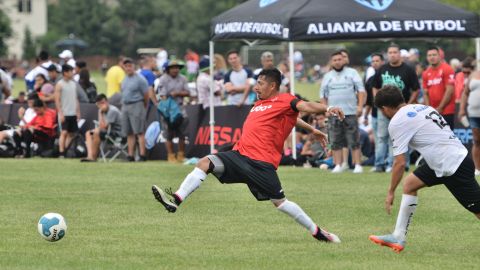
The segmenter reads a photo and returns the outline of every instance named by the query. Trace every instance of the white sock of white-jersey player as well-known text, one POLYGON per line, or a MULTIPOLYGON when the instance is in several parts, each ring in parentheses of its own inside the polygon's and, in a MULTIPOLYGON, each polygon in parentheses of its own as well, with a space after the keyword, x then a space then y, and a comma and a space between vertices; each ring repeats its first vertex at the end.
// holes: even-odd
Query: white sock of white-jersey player
POLYGON ((407 232, 418 202, 418 197, 413 195, 403 194, 395 228, 393 235, 396 239, 401 241, 405 241, 407 232))

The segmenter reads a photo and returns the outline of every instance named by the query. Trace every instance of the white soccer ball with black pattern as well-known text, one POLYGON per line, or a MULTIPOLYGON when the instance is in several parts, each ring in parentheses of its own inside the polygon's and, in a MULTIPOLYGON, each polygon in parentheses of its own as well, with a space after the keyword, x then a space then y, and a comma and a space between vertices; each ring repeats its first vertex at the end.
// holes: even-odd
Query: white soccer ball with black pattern
POLYGON ((57 241, 61 239, 65 236, 67 229, 67 225, 65 220, 63 216, 57 213, 47 213, 41 217, 38 223, 38 232, 45 240, 53 242, 57 241))

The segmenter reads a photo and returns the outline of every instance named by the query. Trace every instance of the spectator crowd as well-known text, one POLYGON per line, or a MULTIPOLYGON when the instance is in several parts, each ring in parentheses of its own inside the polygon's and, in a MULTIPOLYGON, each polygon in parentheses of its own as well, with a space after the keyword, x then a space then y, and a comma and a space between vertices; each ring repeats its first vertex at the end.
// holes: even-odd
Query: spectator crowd
MULTIPOLYGON (((142 56, 137 60, 121 56, 112 67, 102 64, 106 83, 105 94, 101 94, 91 76, 86 62, 76 59, 70 50, 65 50, 58 54, 58 63, 54 62, 46 51, 39 52, 35 66, 25 74, 25 91, 21 91, 16 98, 11 97, 13 85, 12 79, 7 70, 0 70, 0 101, 5 104, 12 103, 24 104, 18 111, 19 124, 11 126, 0 120, 0 150, 3 154, 10 147, 14 157, 29 157, 36 154, 48 152, 50 156, 66 157, 69 147, 81 141, 85 145, 84 162, 96 161, 106 138, 118 138, 126 143, 126 161, 144 161, 148 158, 145 143, 148 111, 158 110, 166 142, 167 158, 169 162, 183 162, 185 158, 186 130, 189 120, 184 106, 191 104, 200 104, 204 110, 211 106, 251 106, 258 100, 253 88, 258 75, 262 69, 278 68, 283 74, 281 92, 290 92, 290 87, 288 66, 285 61, 278 61, 272 52, 266 51, 261 54, 259 67, 255 70, 245 66, 239 51, 231 50, 225 56, 215 53, 213 73, 210 77, 210 60, 208 56, 201 56, 191 49, 187 50, 183 59, 168 56, 167 50, 161 49, 156 56, 142 56), (99 111, 95 128, 82 132, 81 103, 95 103, 99 111), (210 103, 210 86, 213 85, 213 102, 210 103), (178 146, 174 148, 174 141, 178 140, 178 146)), ((445 122, 453 130, 457 121, 472 129, 473 138, 472 151, 476 167, 476 175, 480 174, 480 72, 475 71, 475 60, 469 57, 461 61, 453 59, 448 63, 442 49, 431 45, 424 53, 414 48, 406 50, 395 44, 391 44, 382 52, 374 52, 368 57, 369 65, 365 70, 351 67, 347 50, 332 52, 324 73, 316 64, 312 76, 320 81, 318 101, 330 106, 340 107, 347 117, 342 121, 328 114, 304 115, 299 116, 306 122, 329 135, 329 145, 326 149, 310 134, 300 128, 296 129, 296 142, 289 139, 285 142, 282 164, 331 169, 332 173, 341 173, 350 169, 355 173, 362 173, 365 165, 372 166, 372 172, 390 172, 392 167, 392 147, 388 132, 389 119, 372 105, 377 91, 388 84, 397 86, 408 103, 419 103, 434 107, 438 113, 433 120, 445 122), (294 152, 299 156, 293 160, 294 152)), ((295 52, 295 76, 302 70, 302 52, 295 52)), ((415 153, 407 153, 407 159, 416 158, 415 153)))

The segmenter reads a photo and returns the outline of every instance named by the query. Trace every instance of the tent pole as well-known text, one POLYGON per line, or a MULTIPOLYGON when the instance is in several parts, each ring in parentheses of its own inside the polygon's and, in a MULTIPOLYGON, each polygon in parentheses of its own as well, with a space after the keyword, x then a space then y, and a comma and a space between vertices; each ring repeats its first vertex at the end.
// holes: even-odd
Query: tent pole
MULTIPOLYGON (((293 42, 289 42, 289 66, 290 76, 289 81, 290 79, 290 93, 295 96, 295 80, 294 59, 294 44, 293 42)), ((296 130, 295 125, 292 131, 292 157, 295 161, 297 159, 296 144, 296 130)))
POLYGON ((214 152, 214 126, 215 122, 214 117, 214 92, 215 88, 214 73, 214 42, 210 40, 209 45, 209 61, 210 61, 209 65, 210 87, 209 99, 210 107, 209 105, 210 119, 209 123, 210 125, 210 153, 213 154, 214 152))
POLYGON ((480 38, 477 37, 475 40, 476 42, 476 69, 479 70, 480 70, 480 38))

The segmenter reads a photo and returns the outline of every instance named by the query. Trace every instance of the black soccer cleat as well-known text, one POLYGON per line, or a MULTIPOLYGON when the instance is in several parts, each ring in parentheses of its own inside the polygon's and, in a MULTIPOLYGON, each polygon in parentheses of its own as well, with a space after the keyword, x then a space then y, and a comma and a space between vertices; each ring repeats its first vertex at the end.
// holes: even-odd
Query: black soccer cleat
POLYGON ((178 205, 170 199, 166 193, 155 185, 153 185, 152 188, 152 192, 156 200, 162 204, 168 212, 173 213, 177 211, 178 205))
POLYGON ((332 233, 330 233, 322 229, 317 226, 317 231, 315 234, 311 235, 318 240, 323 242, 334 243, 341 243, 341 241, 338 236, 332 233))

